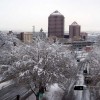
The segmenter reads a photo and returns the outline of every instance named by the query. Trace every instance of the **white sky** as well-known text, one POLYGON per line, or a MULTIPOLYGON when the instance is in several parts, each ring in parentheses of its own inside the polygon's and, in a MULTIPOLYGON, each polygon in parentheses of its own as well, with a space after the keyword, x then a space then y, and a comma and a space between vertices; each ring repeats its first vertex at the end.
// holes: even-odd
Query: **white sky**
POLYGON ((78 22, 79 25, 80 23, 83 32, 84 31, 100 31, 100 0, 0 0, 0 30, 15 30, 28 31, 32 31, 32 26, 35 26, 35 30, 38 31, 41 29, 39 28, 43 28, 44 31, 48 31, 48 16, 53 12, 56 10, 57 10, 65 16, 65 31, 68 31, 69 29, 69 25, 74 21, 78 22))

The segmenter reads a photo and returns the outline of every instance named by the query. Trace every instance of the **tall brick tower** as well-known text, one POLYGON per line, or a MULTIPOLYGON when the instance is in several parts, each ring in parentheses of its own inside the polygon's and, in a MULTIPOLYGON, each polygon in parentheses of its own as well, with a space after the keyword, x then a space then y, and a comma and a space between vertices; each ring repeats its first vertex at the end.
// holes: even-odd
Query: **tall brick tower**
POLYGON ((81 26, 77 24, 78 23, 74 21, 70 26, 69 24, 69 37, 72 39, 76 39, 80 38, 80 36, 81 26))
POLYGON ((59 38, 63 38, 64 36, 64 17, 60 12, 56 11, 51 14, 50 15, 48 18, 48 37, 55 36, 59 38))

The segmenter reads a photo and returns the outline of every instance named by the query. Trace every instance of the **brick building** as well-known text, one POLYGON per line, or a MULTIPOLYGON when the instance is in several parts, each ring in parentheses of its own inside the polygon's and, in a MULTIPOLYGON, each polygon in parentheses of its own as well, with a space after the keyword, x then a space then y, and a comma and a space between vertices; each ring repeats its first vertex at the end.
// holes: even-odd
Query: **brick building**
POLYGON ((80 40, 81 36, 80 37, 81 26, 77 24, 78 23, 74 21, 70 26, 69 24, 69 38, 71 38, 73 40, 80 40))
POLYGON ((60 12, 56 11, 51 14, 50 15, 48 18, 48 37, 50 37, 55 36, 59 38, 63 38, 64 36, 64 17, 60 12))
POLYGON ((16 36, 22 41, 26 43, 32 43, 33 37, 33 36, 32 32, 22 32, 16 36))

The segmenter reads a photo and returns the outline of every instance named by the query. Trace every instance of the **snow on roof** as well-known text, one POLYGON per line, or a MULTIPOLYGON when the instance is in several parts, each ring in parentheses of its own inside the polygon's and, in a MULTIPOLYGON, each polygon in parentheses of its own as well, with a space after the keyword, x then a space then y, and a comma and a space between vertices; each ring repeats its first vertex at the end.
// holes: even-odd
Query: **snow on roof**
POLYGON ((56 10, 57 11, 55 11, 50 15, 59 15, 63 16, 60 12, 56 10))
POLYGON ((75 21, 70 25, 77 25, 79 24, 75 21))
POLYGON ((24 32, 24 34, 34 34, 31 32, 24 32))

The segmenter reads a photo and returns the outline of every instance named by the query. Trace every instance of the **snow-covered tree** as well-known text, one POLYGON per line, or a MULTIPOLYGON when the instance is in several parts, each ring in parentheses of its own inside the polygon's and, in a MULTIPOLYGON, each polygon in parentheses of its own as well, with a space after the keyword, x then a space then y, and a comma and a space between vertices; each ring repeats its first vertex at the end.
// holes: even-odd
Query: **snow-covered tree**
MULTIPOLYGON (((1 74, 11 66, 12 66, 12 65, 15 60, 14 49, 15 49, 21 44, 20 40, 19 40, 12 34, 6 35, 8 34, 0 32, 0 74, 1 74)), ((18 59, 17 56, 16 58, 18 59)))
POLYGON ((87 57, 83 63, 84 63, 84 66, 88 67, 89 73, 93 79, 93 84, 96 85, 100 80, 99 76, 100 74, 100 53, 99 49, 100 51, 100 46, 97 44, 99 44, 99 40, 94 46, 92 51, 89 53, 87 57))
MULTIPOLYGON (((98 42, 94 44, 93 49, 88 55, 84 61, 82 63, 83 66, 87 67, 89 73, 88 73, 90 77, 91 82, 92 83, 88 85, 95 87, 92 89, 94 90, 90 90, 97 96, 95 97, 100 98, 100 92, 99 94, 100 89, 98 88, 100 85, 100 36, 98 36, 97 41, 98 42)), ((95 98, 95 100, 99 100, 97 99, 95 98)))
MULTIPOLYGON (((71 53, 70 49, 69 51, 68 48, 68 47, 61 44, 55 43, 51 44, 50 45, 48 41, 43 41, 39 39, 36 39, 33 44, 30 45, 24 44, 19 45, 15 47, 10 47, 11 50, 8 51, 9 55, 11 58, 9 61, 11 61, 11 64, 7 63, 8 67, 2 72, 4 77, 3 78, 4 80, 13 79, 16 83, 20 83, 22 85, 28 85, 33 91, 35 93, 33 89, 31 84, 34 84, 37 89, 38 87, 39 91, 41 91, 41 87, 44 87, 47 83, 50 84, 57 83, 62 87, 65 89, 67 87, 68 89, 69 84, 73 81, 77 72, 77 66, 76 61, 71 53)), ((5 57, 5 54, 4 57, 5 60, 9 59, 5 57)), ((8 56, 8 54, 6 55, 8 56)), ((1 58, 0 60, 2 60, 1 58)))

